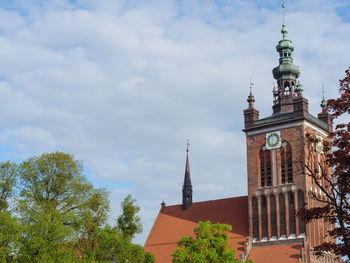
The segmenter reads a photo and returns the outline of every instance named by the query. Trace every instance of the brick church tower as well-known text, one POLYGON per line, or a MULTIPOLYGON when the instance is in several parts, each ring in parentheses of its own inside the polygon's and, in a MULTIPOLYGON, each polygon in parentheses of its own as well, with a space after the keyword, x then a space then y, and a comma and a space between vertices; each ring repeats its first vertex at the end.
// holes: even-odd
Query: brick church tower
POLYGON ((325 101, 321 103, 322 111, 317 118, 310 114, 308 110, 308 100, 303 97, 303 88, 298 80, 300 73, 299 67, 293 64, 292 53, 295 45, 287 38, 288 29, 284 21, 281 32, 283 37, 276 47, 280 57, 278 66, 273 69, 273 76, 277 82, 277 86, 273 90, 272 115, 265 118, 259 118, 259 111, 253 107, 255 100, 251 90, 248 99, 249 106, 244 112, 244 131, 246 135, 248 187, 248 202, 249 236, 253 237, 253 242, 257 243, 262 242, 289 242, 300 239, 306 240, 311 247, 317 246, 325 241, 325 237, 330 225, 322 220, 315 221, 306 225, 304 221, 296 215, 296 211, 306 203, 309 207, 321 205, 312 198, 313 194, 320 198, 324 198, 316 185, 310 177, 306 175, 300 163, 305 164, 318 174, 324 166, 325 157, 322 148, 322 141, 326 139, 328 134, 332 129, 332 122, 325 109, 325 101), (319 141, 314 146, 307 141, 307 134, 313 134, 319 141))

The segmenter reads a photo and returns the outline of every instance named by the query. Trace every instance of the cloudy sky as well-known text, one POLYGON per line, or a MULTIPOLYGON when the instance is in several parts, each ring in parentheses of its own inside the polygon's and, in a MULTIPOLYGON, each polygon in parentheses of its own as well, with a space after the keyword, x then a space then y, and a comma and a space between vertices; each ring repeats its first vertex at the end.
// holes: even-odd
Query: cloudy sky
MULTIPOLYGON (((180 203, 185 164, 186 139, 190 140, 190 162, 195 201, 238 196, 247 194, 245 150, 242 112, 247 106, 246 98, 249 92, 249 77, 255 84, 254 91, 256 106, 262 116, 271 115, 273 78, 271 71, 278 63, 278 55, 274 48, 281 37, 282 14, 280 1, 274 0, 39 0, 0 0, 0 156, 2 160, 20 161, 43 152, 64 151, 72 154, 84 163, 85 172, 96 187, 106 187, 111 193, 112 209, 111 218, 116 218, 120 211, 120 202, 128 193, 132 194, 142 208, 141 214, 145 232, 137 237, 136 241, 143 244, 164 199, 167 205, 180 203)), ((323 80, 326 98, 337 97, 338 80, 344 76, 345 69, 350 66, 350 2, 346 0, 287 0, 286 20, 289 31, 288 37, 295 43, 294 63, 300 66, 305 95, 309 100, 311 113, 315 115, 320 111, 321 87, 323 80)))

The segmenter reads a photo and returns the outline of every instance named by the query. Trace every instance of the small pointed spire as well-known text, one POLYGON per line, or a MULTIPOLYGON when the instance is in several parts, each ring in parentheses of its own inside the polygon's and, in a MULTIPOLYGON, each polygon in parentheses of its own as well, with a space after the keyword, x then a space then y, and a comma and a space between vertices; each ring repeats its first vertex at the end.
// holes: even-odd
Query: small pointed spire
POLYGON ((190 172, 189 161, 188 153, 189 151, 189 146, 190 144, 188 139, 187 139, 186 156, 186 161, 185 174, 185 178, 184 185, 191 184, 190 172))
POLYGON ((302 84, 300 82, 299 80, 295 89, 295 92, 299 93, 298 94, 298 95, 301 94, 304 89, 303 88, 302 84))
POLYGON ((189 141, 187 138, 186 157, 186 163, 185 170, 184 183, 182 191, 182 197, 183 195, 182 204, 182 209, 185 210, 189 208, 192 204, 192 187, 190 173, 189 158, 188 154, 189 150, 189 141))
POLYGON ((255 84, 251 81, 251 77, 250 80, 250 92, 248 96, 247 102, 249 103, 249 108, 254 108, 254 105, 255 99, 252 93, 252 88, 254 85, 255 84))

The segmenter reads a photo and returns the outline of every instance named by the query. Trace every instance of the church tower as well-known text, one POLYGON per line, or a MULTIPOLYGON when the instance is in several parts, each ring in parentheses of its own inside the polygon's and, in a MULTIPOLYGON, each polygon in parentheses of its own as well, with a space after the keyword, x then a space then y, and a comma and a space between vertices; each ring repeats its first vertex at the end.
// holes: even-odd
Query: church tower
POLYGON ((303 88, 299 80, 300 72, 299 67, 293 64, 292 54, 294 50, 294 44, 287 37, 288 30, 283 17, 282 38, 275 48, 279 54, 279 65, 273 69, 272 73, 278 85, 273 90, 272 115, 264 118, 259 118, 259 111, 254 108, 255 99, 251 90, 248 99, 248 107, 244 112, 244 130, 246 137, 247 156, 249 233, 255 242, 290 242, 294 239, 306 239, 312 247, 319 245, 325 241, 324 237, 330 227, 329 223, 319 220, 306 224, 296 213, 305 203, 310 207, 321 205, 311 197, 315 195, 320 199, 325 198, 311 178, 306 175, 306 171, 301 164, 305 165, 317 173, 325 166, 325 157, 322 148, 322 141, 327 139, 327 135, 332 129, 332 122, 329 115, 325 110, 325 102, 321 103, 322 111, 317 118, 310 114, 308 108, 308 100, 303 97, 303 88), (308 140, 310 134, 319 140, 314 144, 310 144, 308 140))

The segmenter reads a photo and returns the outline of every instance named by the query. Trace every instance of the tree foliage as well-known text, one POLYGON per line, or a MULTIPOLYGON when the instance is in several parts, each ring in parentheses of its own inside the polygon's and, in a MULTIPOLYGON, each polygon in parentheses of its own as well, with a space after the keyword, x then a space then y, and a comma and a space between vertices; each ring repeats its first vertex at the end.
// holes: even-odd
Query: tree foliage
MULTIPOLYGON (((335 130, 329 134, 328 141, 324 141, 324 150, 326 154, 326 161, 324 166, 320 165, 320 171, 314 170, 306 164, 302 164, 308 175, 310 176, 326 198, 321 198, 313 193, 313 198, 319 202, 319 206, 311 208, 304 207, 299 213, 307 222, 321 218, 331 223, 335 227, 328 232, 333 241, 324 243, 314 249, 321 251, 330 251, 338 255, 350 257, 350 122, 336 125, 335 130), (320 183, 324 180, 325 184, 320 183)), ((350 108, 350 68, 345 71, 346 75, 344 79, 340 80, 340 97, 336 99, 328 100, 327 109, 333 118, 341 117, 341 119, 349 120, 350 108)), ((308 135, 309 144, 316 144, 318 140, 314 136, 308 135)))
POLYGON ((142 231, 142 226, 140 222, 140 218, 136 215, 140 210, 139 206, 135 204, 136 200, 132 199, 131 195, 129 195, 122 201, 121 205, 122 211, 122 215, 119 216, 117 220, 117 225, 119 230, 122 234, 124 238, 128 239, 132 239, 136 233, 141 233, 142 231))
POLYGON ((103 188, 94 188, 84 175, 81 162, 74 159, 73 155, 60 152, 48 153, 30 158, 19 165, 10 162, 0 163, 0 263, 6 262, 47 263, 104 262, 106 251, 109 259, 114 252, 118 259, 127 259, 131 262, 150 263, 155 262, 153 255, 145 252, 142 246, 131 243, 131 238, 142 230, 140 219, 137 215, 140 209, 129 194, 121 204, 123 213, 116 226, 111 226, 106 223, 110 209, 109 193, 103 188), (111 247, 107 247, 109 239, 118 240, 111 247))
POLYGON ((15 163, 5 162, 4 163, 0 163, 0 211, 4 211, 8 209, 9 207, 9 201, 11 197, 13 197, 17 180, 17 171, 18 167, 15 163))
MULTIPOLYGON (((211 224, 210 221, 202 222, 200 221, 198 225, 194 230, 195 238, 187 236, 180 239, 178 243, 178 247, 172 255, 174 263, 205 263, 209 262, 214 263, 238 263, 243 261, 234 259, 236 255, 235 250, 230 248, 229 241, 229 235, 225 232, 233 230, 230 225, 222 224, 211 224)), ((251 260, 246 262, 252 262, 251 260)))
POLYGON ((107 215, 102 215, 102 222, 98 222, 94 217, 101 204, 100 199, 104 199, 105 207, 102 208, 108 211, 109 204, 105 202, 107 194, 104 189, 93 189, 92 183, 91 185, 82 174, 82 167, 80 163, 74 159, 72 155, 57 152, 30 158, 21 164, 19 170, 21 181, 21 189, 18 209, 24 226, 23 235, 21 235, 21 251, 25 252, 25 262, 44 262, 57 261, 67 250, 62 244, 73 241, 77 236, 89 231, 92 227, 91 224, 100 225, 104 223, 107 215))
POLYGON ((15 192, 15 188, 17 180, 17 173, 18 167, 15 163, 5 162, 0 164, 0 262, 6 262, 6 261, 14 251, 14 247, 17 243, 18 238, 19 226, 16 218, 12 215, 13 205, 10 204, 15 192))

